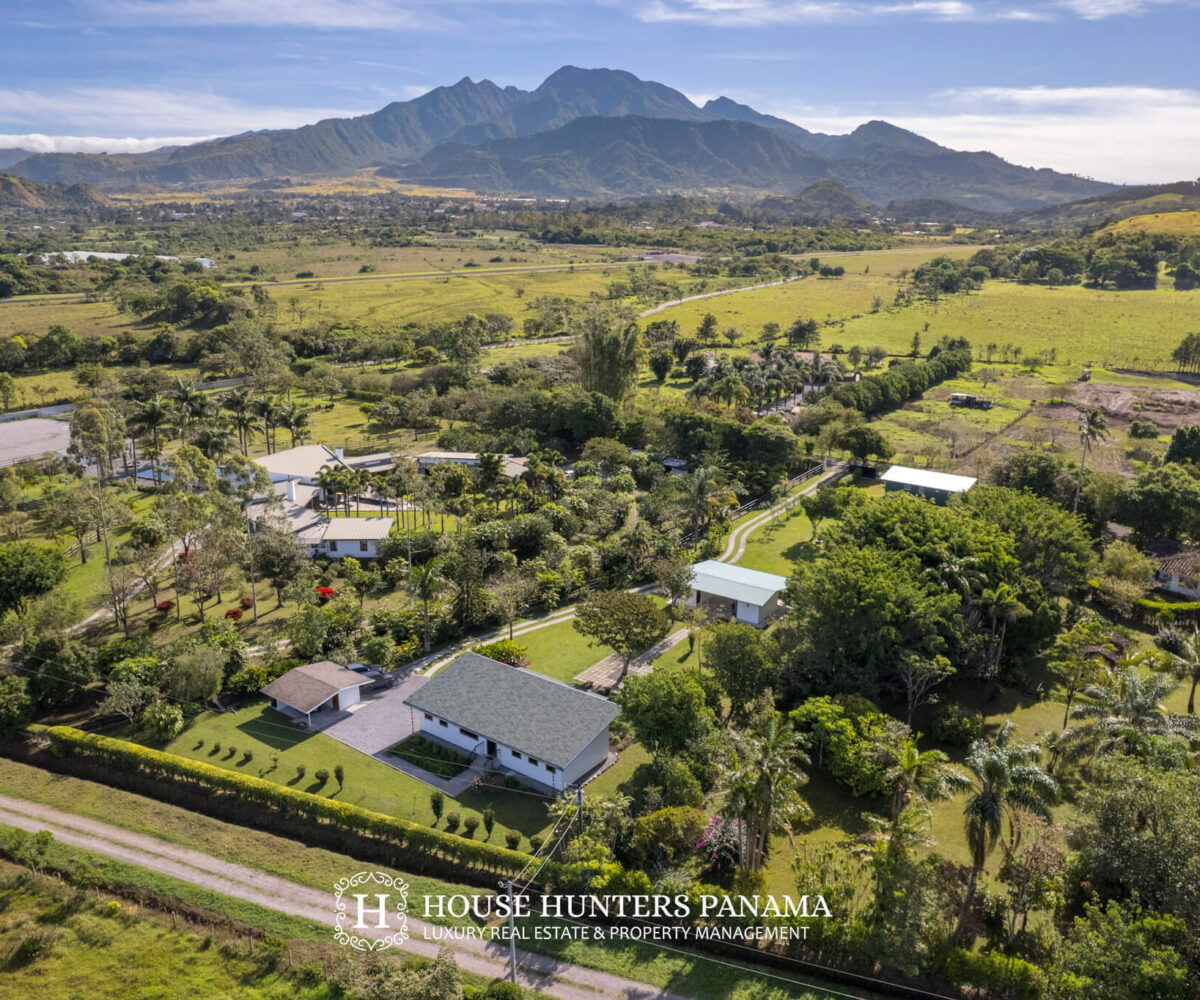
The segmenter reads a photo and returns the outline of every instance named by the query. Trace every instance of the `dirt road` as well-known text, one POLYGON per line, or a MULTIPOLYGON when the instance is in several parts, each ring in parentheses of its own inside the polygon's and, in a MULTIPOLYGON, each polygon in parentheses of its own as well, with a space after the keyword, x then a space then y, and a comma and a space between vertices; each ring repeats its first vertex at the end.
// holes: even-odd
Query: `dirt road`
MULTIPOLYGON (((333 891, 323 892, 151 837, 33 803, 0 795, 0 822, 29 831, 47 830, 60 842, 138 866, 229 896, 330 927, 331 941, 335 912, 333 891)), ((681 995, 518 949, 519 981, 526 986, 565 1000, 689 1000, 681 995)), ((489 977, 504 977, 507 973, 507 946, 501 943, 491 944, 474 938, 448 942, 461 969, 489 977)), ((409 916, 407 922, 410 937, 403 951, 434 958, 439 948, 433 926, 409 916)), ((392 932, 366 929, 361 933, 385 935, 392 932)))

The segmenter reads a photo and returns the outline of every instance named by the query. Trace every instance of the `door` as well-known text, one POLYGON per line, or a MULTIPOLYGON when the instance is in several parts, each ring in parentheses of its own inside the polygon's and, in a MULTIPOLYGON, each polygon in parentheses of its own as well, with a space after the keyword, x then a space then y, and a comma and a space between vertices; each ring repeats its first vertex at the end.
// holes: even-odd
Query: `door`
POLYGON ((497 746, 494 740, 486 740, 486 747, 487 755, 494 758, 497 754, 497 746))
POLYGON ((332 704, 332 708, 336 711, 340 709, 340 693, 333 695, 332 704))

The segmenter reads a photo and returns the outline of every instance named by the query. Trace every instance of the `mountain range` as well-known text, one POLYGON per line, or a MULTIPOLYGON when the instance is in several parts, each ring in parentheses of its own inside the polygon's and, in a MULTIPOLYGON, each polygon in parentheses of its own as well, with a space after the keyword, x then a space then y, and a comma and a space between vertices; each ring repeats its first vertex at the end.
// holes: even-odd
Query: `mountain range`
POLYGON ((1049 170, 1015 166, 988 152, 958 152, 882 121, 871 121, 842 136, 817 133, 723 97, 697 105, 679 91, 623 71, 564 66, 531 92, 468 78, 360 117, 329 119, 295 129, 260 131, 144 154, 36 154, 18 160, 8 171, 30 180, 63 184, 89 183, 114 192, 143 184, 186 184, 342 172, 378 166, 383 174, 425 184, 469 188, 480 192, 603 198, 704 190, 792 195, 822 180, 838 180, 858 196, 874 203, 918 199, 950 200, 983 212, 1023 210, 1104 194, 1116 186, 1049 170))

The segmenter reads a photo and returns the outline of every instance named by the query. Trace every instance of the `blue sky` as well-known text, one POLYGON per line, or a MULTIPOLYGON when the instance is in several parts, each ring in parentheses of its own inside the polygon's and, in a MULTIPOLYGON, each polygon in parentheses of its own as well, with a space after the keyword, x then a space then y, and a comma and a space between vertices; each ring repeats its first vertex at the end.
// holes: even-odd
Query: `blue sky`
POLYGON ((328 116, 364 113, 467 76, 531 88, 561 64, 621 68, 676 87, 698 101, 723 94, 820 131, 844 131, 865 120, 883 118, 956 148, 992 150, 1013 161, 1125 182, 1174 180, 1200 177, 1200 0, 585 0, 0 0, 0 145, 49 150, 132 151, 257 128, 290 127, 328 116))

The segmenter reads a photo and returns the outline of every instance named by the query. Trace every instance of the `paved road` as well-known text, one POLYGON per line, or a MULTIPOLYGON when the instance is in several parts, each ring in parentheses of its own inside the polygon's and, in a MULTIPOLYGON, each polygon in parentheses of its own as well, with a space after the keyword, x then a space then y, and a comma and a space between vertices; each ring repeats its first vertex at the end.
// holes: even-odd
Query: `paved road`
MULTIPOLYGON (((329 924, 331 940, 335 912, 333 891, 321 891, 155 838, 30 802, 0 795, 0 822, 30 831, 48 830, 60 842, 145 868, 229 896, 320 924, 329 924)), ((565 1000, 689 1000, 681 995, 518 949, 518 978, 523 985, 565 1000)), ((507 946, 468 939, 448 942, 461 969, 489 977, 501 977, 507 973, 507 946)), ((433 938, 435 927, 411 916, 406 920, 410 936, 403 951, 434 958, 440 946, 433 938)), ((385 937, 392 931, 369 928, 361 933, 385 937)), ((414 898, 409 905, 420 905, 414 898)))

